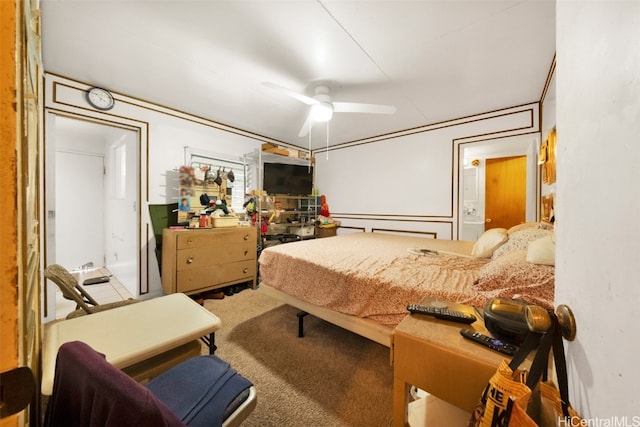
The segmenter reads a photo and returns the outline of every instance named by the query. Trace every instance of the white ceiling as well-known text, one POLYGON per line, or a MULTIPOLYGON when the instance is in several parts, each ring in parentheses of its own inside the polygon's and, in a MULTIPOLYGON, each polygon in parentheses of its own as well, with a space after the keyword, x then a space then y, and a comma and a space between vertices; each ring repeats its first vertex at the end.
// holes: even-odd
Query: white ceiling
MULTIPOLYGON (((297 136, 310 107, 261 84, 271 82, 310 95, 319 82, 329 85, 333 101, 359 102, 396 105, 395 115, 336 113, 330 124, 329 141, 331 145, 540 100, 555 51, 555 0, 505 1, 489 0, 409 1, 395 0, 365 1, 325 0, 316 1, 234 0, 41 0, 44 70, 183 111, 304 148, 310 139, 297 136)), ((326 145, 325 128, 320 126, 312 130, 312 144, 315 149, 326 145)))

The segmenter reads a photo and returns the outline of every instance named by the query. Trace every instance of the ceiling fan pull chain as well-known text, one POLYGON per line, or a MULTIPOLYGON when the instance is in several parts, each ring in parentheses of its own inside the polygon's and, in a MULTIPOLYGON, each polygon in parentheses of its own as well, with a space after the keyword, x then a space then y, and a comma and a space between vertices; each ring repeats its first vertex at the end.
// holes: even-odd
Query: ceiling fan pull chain
POLYGON ((310 173, 311 169, 311 120, 309 120, 308 123, 308 150, 309 150, 308 155, 309 161, 308 166, 308 170, 310 173))
POLYGON ((326 160, 328 160, 329 144, 329 123, 327 120, 326 125, 326 160))

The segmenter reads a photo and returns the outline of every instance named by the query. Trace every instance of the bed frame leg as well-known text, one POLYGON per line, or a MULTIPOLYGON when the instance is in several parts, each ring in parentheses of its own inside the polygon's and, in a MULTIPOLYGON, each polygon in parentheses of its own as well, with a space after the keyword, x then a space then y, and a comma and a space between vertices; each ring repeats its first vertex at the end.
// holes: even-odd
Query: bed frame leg
POLYGON ((303 311, 301 311, 297 313, 298 321, 298 337, 302 338, 303 336, 304 338, 304 331, 303 333, 304 324, 303 320, 306 315, 308 315, 308 313, 303 311))

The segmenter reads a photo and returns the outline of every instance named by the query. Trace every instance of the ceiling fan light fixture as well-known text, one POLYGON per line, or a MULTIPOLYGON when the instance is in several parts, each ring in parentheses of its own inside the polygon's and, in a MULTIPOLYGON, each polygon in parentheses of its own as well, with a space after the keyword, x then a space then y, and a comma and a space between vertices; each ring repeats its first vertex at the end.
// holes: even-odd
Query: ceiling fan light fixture
POLYGON ((324 122, 328 121, 332 118, 333 112, 333 106, 329 103, 321 102, 311 105, 311 118, 316 122, 324 122))
POLYGON ((310 134, 311 129, 314 124, 323 122, 328 123, 332 118, 334 112, 339 113, 362 113, 385 114, 393 114, 397 111, 395 106, 352 102, 332 102, 329 87, 325 85, 319 85, 315 87, 313 97, 291 90, 273 83, 263 82, 264 85, 280 91, 286 95, 310 106, 309 113, 298 135, 300 137, 304 137, 310 134))

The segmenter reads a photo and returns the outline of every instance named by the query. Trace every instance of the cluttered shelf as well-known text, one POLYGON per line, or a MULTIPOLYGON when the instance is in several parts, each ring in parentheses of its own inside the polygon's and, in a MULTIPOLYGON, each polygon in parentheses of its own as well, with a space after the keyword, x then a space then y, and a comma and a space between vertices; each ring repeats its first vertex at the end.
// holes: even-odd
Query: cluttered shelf
POLYGON ((286 195, 267 195, 262 192, 254 192, 245 204, 246 212, 249 216, 252 223, 258 228, 263 239, 267 241, 264 246, 269 246, 268 241, 282 240, 277 237, 289 235, 304 239, 334 235, 339 224, 330 217, 325 195, 302 195, 298 196, 286 195), (270 239, 269 236, 277 236, 270 239))

